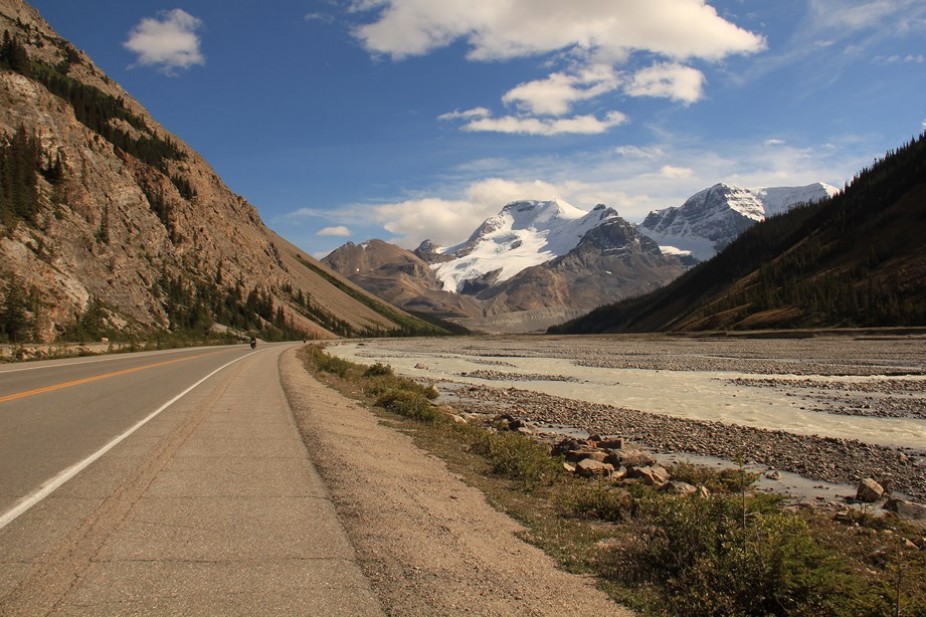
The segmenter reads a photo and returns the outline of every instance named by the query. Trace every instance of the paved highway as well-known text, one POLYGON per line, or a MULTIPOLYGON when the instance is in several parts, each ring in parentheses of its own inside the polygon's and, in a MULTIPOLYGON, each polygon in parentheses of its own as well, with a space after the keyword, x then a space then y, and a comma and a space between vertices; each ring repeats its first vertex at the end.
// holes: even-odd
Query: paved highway
POLYGON ((381 614, 319 477, 309 461, 279 383, 278 360, 291 346, 217 347, 0 366, 0 615, 249 614, 381 614))

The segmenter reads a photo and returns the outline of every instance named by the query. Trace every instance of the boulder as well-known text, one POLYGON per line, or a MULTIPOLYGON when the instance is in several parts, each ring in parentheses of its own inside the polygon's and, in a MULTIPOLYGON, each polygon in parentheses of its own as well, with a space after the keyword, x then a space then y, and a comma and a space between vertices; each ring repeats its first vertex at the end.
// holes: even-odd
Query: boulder
POLYGON ((613 451, 608 455, 606 461, 616 467, 622 465, 629 467, 645 467, 657 464, 656 458, 640 449, 634 448, 627 448, 613 451))
POLYGON ((662 487, 662 490, 672 494, 686 496, 695 494, 699 491, 695 486, 685 482, 679 481, 670 481, 662 487))
POLYGON ((661 466, 656 465, 650 466, 628 467, 628 477, 641 479, 647 484, 653 486, 661 487, 668 483, 671 478, 669 472, 661 466))
POLYGON ((565 454, 566 460, 570 462, 578 462, 582 460, 589 459, 595 460, 599 462, 607 462, 608 454, 605 452, 600 450, 589 448, 581 448, 576 450, 567 452, 565 454))
POLYGON ((619 466, 610 474, 610 479, 615 482, 619 482, 623 480, 627 475, 628 471, 626 467, 619 466))
POLYGON ((551 451, 551 456, 555 456, 564 455, 568 452, 577 451, 581 449, 583 445, 578 440, 571 438, 565 438, 554 445, 551 451))
POLYGON ((623 438, 619 437, 607 437, 598 441, 597 445, 599 448, 615 450, 623 449, 624 444, 623 438))
POLYGON ((883 487, 877 482, 870 478, 865 478, 858 484, 856 499, 861 502, 868 503, 872 503, 881 499, 885 492, 883 487))
POLYGON ((926 505, 907 501, 900 499, 890 499, 884 504, 884 509, 894 512, 901 518, 919 521, 926 521, 926 505))
POLYGON ((576 466, 576 473, 584 477, 607 476, 611 474, 615 469, 612 465, 591 459, 582 459, 576 466))

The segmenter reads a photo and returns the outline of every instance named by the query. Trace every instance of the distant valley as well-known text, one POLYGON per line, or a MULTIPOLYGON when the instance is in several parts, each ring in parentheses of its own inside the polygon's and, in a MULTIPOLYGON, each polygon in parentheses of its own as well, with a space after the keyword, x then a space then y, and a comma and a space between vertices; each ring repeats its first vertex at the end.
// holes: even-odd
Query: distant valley
POLYGON ((720 184, 695 194, 682 205, 652 212, 640 226, 622 219, 616 210, 600 204, 587 212, 562 201, 518 201, 505 205, 498 214, 484 221, 467 239, 454 246, 440 247, 426 240, 413 252, 380 240, 346 244, 325 257, 322 262, 361 287, 406 310, 438 316, 480 332, 520 332, 537 331, 621 299, 639 296, 664 286, 701 260, 708 259, 755 223, 799 205, 824 199, 837 192, 833 187, 819 183, 801 187, 784 187, 749 190, 720 184))

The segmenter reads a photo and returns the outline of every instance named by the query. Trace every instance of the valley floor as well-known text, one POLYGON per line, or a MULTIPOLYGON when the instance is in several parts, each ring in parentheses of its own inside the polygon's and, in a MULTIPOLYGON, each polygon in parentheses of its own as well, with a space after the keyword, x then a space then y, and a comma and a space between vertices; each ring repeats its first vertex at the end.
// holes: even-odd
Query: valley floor
POLYGON ((875 477, 895 491, 921 501, 926 500, 926 347, 922 336, 821 336, 803 339, 691 338, 635 336, 585 337, 551 337, 526 336, 362 341, 343 343, 329 348, 331 353, 362 363, 387 362, 400 374, 435 382, 446 400, 475 413, 509 413, 530 423, 536 431, 553 439, 565 433, 617 434, 670 458, 724 464, 742 460, 761 471, 781 470, 763 483, 766 489, 792 493, 796 498, 836 504, 854 492, 854 484, 864 477, 875 477))

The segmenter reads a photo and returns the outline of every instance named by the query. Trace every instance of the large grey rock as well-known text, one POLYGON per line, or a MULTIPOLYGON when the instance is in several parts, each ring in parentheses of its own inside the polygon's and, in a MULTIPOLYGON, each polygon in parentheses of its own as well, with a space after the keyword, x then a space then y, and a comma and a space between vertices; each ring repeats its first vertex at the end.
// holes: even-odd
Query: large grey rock
POLYGON ((926 505, 907 501, 900 499, 891 499, 884 506, 885 509, 896 513, 898 517, 910 520, 922 521, 926 521, 926 505))
POLYGON ((656 458, 643 450, 636 448, 626 448, 612 451, 605 460, 616 467, 622 465, 629 467, 645 467, 655 465, 657 462, 656 458))
POLYGON ((592 477, 599 476, 604 477, 609 475, 614 471, 614 467, 612 465, 591 459, 582 459, 576 466, 576 473, 584 477, 592 477))
POLYGON ((883 487, 877 482, 870 478, 865 478, 858 484, 856 499, 861 502, 868 503, 873 503, 881 499, 885 492, 883 487))
POLYGON ((647 484, 652 486, 661 487, 665 485, 670 481, 671 477, 668 471, 661 466, 657 465, 650 466, 632 467, 628 468, 628 477, 641 479, 647 484))

